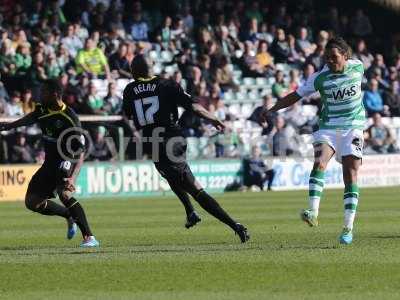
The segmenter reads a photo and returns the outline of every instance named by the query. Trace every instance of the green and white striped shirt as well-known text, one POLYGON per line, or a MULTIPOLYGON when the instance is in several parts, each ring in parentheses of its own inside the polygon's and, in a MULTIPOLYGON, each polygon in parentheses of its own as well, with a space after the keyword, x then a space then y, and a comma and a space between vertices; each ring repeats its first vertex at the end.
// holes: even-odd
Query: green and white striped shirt
POLYGON ((319 124, 319 129, 364 129, 366 120, 366 116, 362 98, 361 84, 364 72, 364 68, 362 62, 358 60, 347 60, 343 73, 335 73, 330 70, 326 64, 322 70, 311 75, 303 86, 299 87, 296 92, 299 96, 304 97, 312 94, 317 91, 321 94, 322 107, 319 124))

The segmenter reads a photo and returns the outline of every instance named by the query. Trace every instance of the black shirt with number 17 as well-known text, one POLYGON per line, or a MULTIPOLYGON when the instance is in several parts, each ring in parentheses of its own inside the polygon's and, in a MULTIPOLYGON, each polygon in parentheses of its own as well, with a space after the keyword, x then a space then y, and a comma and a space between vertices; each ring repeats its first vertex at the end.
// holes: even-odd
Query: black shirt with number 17
POLYGON ((178 107, 182 107, 185 109, 191 109, 192 104, 196 102, 190 95, 185 92, 179 84, 172 80, 164 79, 155 76, 147 79, 140 79, 130 83, 126 87, 123 93, 123 110, 126 116, 134 121, 135 126, 138 130, 142 129, 142 136, 151 136, 154 129, 159 128, 165 129, 165 133, 174 132, 181 130, 178 124, 178 107))

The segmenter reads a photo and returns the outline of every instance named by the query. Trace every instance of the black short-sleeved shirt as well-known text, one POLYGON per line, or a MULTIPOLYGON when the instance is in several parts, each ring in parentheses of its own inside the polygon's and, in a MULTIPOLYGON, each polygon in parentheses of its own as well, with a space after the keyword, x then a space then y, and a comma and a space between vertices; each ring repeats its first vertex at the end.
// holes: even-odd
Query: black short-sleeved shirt
POLYGON ((58 111, 53 111, 39 104, 38 103, 33 114, 36 121, 39 125, 42 131, 42 140, 44 144, 45 154, 45 162, 56 162, 67 160, 77 159, 82 152, 85 151, 85 140, 79 119, 73 110, 65 105, 58 111))
POLYGON ((191 109, 192 105, 195 101, 190 95, 185 92, 179 84, 172 80, 165 80, 155 76, 148 79, 137 80, 128 84, 123 93, 123 110, 125 114, 129 119, 133 119, 136 128, 143 130, 143 136, 151 136, 153 129, 159 127, 164 128, 166 132, 180 130, 178 123, 178 107, 182 107, 185 109, 191 109))

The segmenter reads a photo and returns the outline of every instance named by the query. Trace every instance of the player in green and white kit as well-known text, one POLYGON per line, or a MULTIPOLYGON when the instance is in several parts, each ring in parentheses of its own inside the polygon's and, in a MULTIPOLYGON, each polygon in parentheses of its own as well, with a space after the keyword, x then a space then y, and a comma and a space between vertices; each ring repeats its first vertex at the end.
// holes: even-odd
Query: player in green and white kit
POLYGON ((363 143, 363 130, 366 119, 362 99, 361 85, 364 69, 361 61, 351 59, 351 49, 342 38, 333 38, 326 44, 325 57, 326 64, 321 71, 314 73, 303 86, 299 87, 296 92, 291 93, 279 101, 270 109, 264 112, 264 118, 270 112, 275 112, 293 104, 302 98, 318 91, 321 97, 322 107, 319 124, 319 130, 314 133, 314 162, 309 181, 309 209, 303 210, 300 217, 311 226, 317 226, 320 200, 324 185, 324 173, 331 158, 336 154, 336 159, 343 164, 343 178, 345 186, 344 193, 344 227, 339 239, 342 244, 351 244, 353 237, 353 224, 358 203, 359 191, 357 183, 357 174, 361 164, 363 143))

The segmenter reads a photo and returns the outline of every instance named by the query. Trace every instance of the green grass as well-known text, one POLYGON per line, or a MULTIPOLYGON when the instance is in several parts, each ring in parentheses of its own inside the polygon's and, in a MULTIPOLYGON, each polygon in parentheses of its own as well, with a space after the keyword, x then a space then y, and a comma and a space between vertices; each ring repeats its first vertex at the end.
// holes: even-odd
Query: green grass
POLYGON ((299 210, 307 205, 306 192, 238 193, 221 195, 217 198, 229 212, 249 228, 253 238, 248 244, 240 245, 238 237, 199 208, 203 221, 190 231, 183 228, 184 214, 180 203, 173 197, 126 200, 92 200, 83 202, 97 237, 101 242, 101 248, 96 250, 83 250, 77 247, 80 238, 68 242, 65 238, 65 222, 61 219, 36 215, 25 210, 22 202, 10 203, 0 203, 0 299, 169 299, 173 300, 214 299, 400 299, 400 188, 362 189, 354 244, 346 247, 338 245, 337 238, 342 226, 342 190, 328 190, 321 204, 320 227, 313 229, 301 223, 298 216, 299 210))

